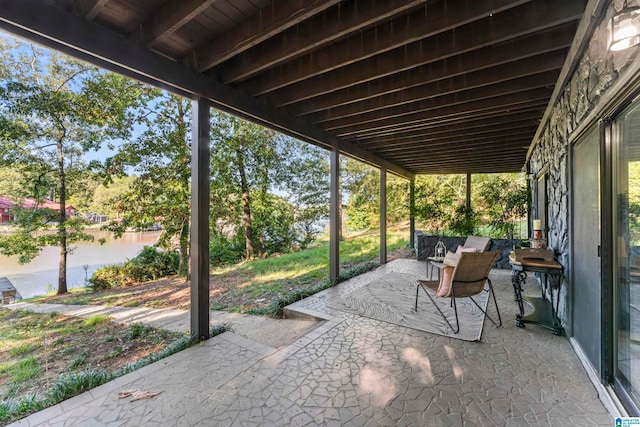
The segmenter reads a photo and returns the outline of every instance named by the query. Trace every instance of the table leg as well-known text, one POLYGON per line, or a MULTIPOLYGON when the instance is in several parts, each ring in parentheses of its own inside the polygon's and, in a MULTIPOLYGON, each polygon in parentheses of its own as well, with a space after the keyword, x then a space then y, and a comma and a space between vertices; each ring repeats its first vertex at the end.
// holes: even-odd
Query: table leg
POLYGON ((524 324, 521 320, 524 315, 524 303, 522 299, 522 285, 525 281, 527 276, 526 272, 520 271, 512 271, 512 283, 514 290, 514 300, 518 305, 519 313, 516 314, 515 326, 519 327, 524 328, 524 324))

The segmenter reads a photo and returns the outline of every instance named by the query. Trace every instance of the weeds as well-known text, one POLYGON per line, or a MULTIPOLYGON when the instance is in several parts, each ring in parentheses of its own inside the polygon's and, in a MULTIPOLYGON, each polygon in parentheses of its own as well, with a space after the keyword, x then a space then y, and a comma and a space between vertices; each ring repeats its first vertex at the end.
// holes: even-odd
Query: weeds
POLYGON ((35 349, 35 345, 31 343, 24 343, 19 346, 11 349, 10 351, 9 349, 9 355, 14 357, 18 356, 22 356, 27 354, 31 352, 35 349))
POLYGON ((69 366, 69 369, 72 370, 76 369, 83 365, 86 361, 88 356, 89 355, 87 351, 83 351, 76 359, 72 360, 72 361, 69 366))
POLYGON ((101 314, 97 314, 99 315, 95 315, 91 316, 84 320, 83 324, 86 326, 94 326, 103 323, 111 321, 111 319, 109 316, 101 314))

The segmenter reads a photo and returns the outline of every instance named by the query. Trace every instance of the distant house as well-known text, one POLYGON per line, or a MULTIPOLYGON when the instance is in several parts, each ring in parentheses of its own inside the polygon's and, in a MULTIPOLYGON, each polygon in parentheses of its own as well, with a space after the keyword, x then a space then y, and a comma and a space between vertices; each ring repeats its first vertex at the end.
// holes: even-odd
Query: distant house
POLYGON ((8 199, 4 198, 0 196, 0 224, 6 223, 10 222, 13 218, 9 211, 15 204, 15 203, 8 199))
MULTIPOLYGON (((38 203, 35 199, 29 198, 23 200, 23 208, 27 208, 31 209, 37 206, 38 208, 43 209, 49 209, 53 211, 58 211, 60 206, 58 202, 56 202, 46 199, 38 203)), ((66 209, 66 216, 68 217, 75 216, 77 210, 72 206, 67 204, 66 209)))
MULTIPOLYGON (((40 209, 49 209, 53 211, 59 211, 59 203, 46 199, 39 203, 34 199, 28 198, 23 201, 22 207, 26 209, 32 209, 36 207, 40 209)), ((0 196, 0 224, 12 221, 13 217, 10 213, 10 209, 16 206, 16 204, 13 200, 0 196)), ((75 216, 77 211, 73 206, 67 204, 66 210, 66 214, 68 217, 75 216)))

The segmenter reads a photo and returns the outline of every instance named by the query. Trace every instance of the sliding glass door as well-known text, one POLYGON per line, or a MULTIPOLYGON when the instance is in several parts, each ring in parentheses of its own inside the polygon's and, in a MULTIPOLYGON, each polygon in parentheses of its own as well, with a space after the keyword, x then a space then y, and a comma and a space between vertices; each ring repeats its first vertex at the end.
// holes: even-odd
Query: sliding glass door
POLYGON ((626 111, 615 120, 613 128, 614 144, 614 153, 615 174, 614 179, 615 197, 614 288, 615 307, 614 319, 615 329, 614 333, 616 358, 615 365, 615 386, 628 403, 640 408, 640 101, 636 100, 626 111))

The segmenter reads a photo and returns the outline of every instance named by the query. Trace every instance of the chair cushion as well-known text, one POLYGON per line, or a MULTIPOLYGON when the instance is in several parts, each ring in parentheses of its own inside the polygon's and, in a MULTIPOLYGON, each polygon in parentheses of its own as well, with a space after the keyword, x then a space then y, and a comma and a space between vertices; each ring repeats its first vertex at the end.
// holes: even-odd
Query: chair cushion
POLYGON ((441 278, 440 283, 438 289, 436 293, 436 297, 449 297, 451 293, 451 280, 455 267, 453 266, 445 266, 442 270, 441 278))
POLYGON ((458 246, 456 250, 456 254, 465 253, 474 253, 478 252, 477 248, 472 247, 458 246))
POLYGON ((452 252, 447 252, 444 259, 442 264, 445 266, 451 266, 455 267, 457 264, 460 255, 452 252))

